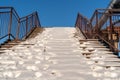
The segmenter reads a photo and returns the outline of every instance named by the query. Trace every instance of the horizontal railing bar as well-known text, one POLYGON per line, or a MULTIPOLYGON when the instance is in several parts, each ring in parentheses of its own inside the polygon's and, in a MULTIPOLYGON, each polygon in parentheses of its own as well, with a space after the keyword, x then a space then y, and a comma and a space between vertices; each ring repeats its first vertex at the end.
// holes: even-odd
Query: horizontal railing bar
POLYGON ((14 8, 12 7, 0 6, 0 9, 9 9, 14 8))
POLYGON ((10 11, 6 11, 4 12, 0 12, 0 14, 9 13, 10 13, 10 11))
POLYGON ((112 15, 107 12, 107 13, 105 12, 107 11, 112 11, 110 12, 115 11, 120 11, 120 9, 96 9, 94 13, 93 14, 93 15, 90 20, 91 21, 92 21, 97 11, 97 13, 100 13, 106 14, 112 15), (104 12, 98 12, 102 10, 104 12))
POLYGON ((38 12, 34 12, 30 14, 19 19, 21 20, 27 18, 25 17, 29 17, 36 14, 38 12))
POLYGON ((105 11, 107 10, 110 11, 120 11, 120 9, 103 9, 105 8, 101 9, 103 8, 99 8, 95 10, 100 11, 102 10, 105 11))

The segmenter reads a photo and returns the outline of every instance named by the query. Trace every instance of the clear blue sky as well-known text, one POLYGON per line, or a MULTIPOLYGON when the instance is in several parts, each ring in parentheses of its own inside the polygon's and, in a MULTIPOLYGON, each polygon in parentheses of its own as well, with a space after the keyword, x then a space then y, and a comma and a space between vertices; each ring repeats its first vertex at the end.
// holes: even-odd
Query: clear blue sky
POLYGON ((11 6, 15 8, 18 13, 20 17, 24 16, 33 12, 36 11, 39 13, 39 16, 41 23, 42 26, 74 26, 77 14, 79 12, 85 16, 89 18, 91 17, 93 13, 96 8, 106 8, 108 5, 110 1, 111 0, 0 0, 0 6, 11 6))

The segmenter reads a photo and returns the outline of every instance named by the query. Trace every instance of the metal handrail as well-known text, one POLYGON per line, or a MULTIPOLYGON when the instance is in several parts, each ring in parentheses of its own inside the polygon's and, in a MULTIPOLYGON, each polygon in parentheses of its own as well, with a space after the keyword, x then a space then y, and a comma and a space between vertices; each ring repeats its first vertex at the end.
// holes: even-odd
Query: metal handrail
MULTIPOLYGON (((120 17, 120 9, 97 9, 94 13, 94 14, 91 19, 91 21, 90 19, 91 23, 95 22, 93 26, 92 24, 93 29, 93 37, 94 36, 95 36, 97 35, 94 35, 95 34, 97 34, 98 38, 99 36, 99 39, 103 40, 104 42, 108 44, 112 51, 114 52, 118 51, 116 52, 120 51, 118 50, 116 45, 114 44, 117 43, 118 39, 119 36, 120 36, 120 32, 119 34, 118 31, 120 30, 118 29, 115 30, 116 27, 115 24, 119 23, 120 17), (103 30, 105 30, 108 32, 103 32, 103 30), (117 40, 114 39, 114 37, 116 37, 117 40), (119 35, 117 35, 117 32, 118 33, 119 35), (107 35, 106 36, 106 37, 103 36, 107 35), (118 36, 116 36, 114 35, 116 35, 118 36)), ((118 26, 117 26, 118 28, 120 27, 118 26)))
POLYGON ((79 13, 78 13, 75 25, 76 28, 77 26, 82 33, 86 39, 91 38, 91 35, 92 29, 90 21, 85 17, 84 17, 79 13), (83 25, 83 23, 84 23, 84 24, 83 25))
POLYGON ((86 38, 86 39, 88 38, 92 38, 102 40, 104 42, 110 47, 111 51, 116 52, 120 52, 120 51, 117 46, 118 40, 119 40, 120 32, 120 27, 119 27, 120 25, 116 25, 120 23, 120 9, 96 9, 93 15, 90 20, 86 20, 86 18, 80 14, 78 14, 76 21, 76 22, 75 26, 79 28, 79 29, 86 38), (85 22, 86 24, 89 23, 89 25, 87 26, 81 25, 81 22, 85 22), (86 33, 85 29, 88 29, 86 33))
POLYGON ((39 19, 38 14, 37 12, 33 12, 33 13, 21 18, 19 16, 16 11, 13 7, 3 7, 5 6, 1 7, 0 8, 1 11, 0 12, 1 17, 0 15, 0 24, 1 22, 0 27, 0 40, 15 40, 13 39, 19 40, 17 39, 21 40, 29 34, 27 33, 30 33, 33 29, 33 28, 37 27, 41 27, 39 19))

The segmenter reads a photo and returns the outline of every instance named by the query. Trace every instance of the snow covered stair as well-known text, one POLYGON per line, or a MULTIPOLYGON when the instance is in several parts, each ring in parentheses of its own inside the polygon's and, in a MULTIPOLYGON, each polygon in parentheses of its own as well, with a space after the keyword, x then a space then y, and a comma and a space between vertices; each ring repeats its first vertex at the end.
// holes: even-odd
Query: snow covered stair
POLYGON ((91 40, 85 41, 84 37, 82 34, 76 37, 75 38, 76 29, 72 27, 55 27, 51 28, 46 28, 45 31, 34 38, 32 38, 20 43, 20 44, 8 49, 9 50, 4 50, 4 54, 0 54, 0 80, 114 80, 112 79, 118 80, 118 79, 120 75, 119 66, 120 64, 116 62, 118 61, 119 62, 120 60, 114 55, 104 46, 97 41, 95 40, 91 40))

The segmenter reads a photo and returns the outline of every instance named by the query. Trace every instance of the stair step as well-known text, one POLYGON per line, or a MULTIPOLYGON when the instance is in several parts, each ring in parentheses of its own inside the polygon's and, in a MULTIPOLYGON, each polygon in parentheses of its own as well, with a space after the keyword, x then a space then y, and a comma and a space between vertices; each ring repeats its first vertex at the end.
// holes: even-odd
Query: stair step
POLYGON ((118 62, 108 62, 102 66, 109 67, 120 67, 120 63, 118 62))
POLYGON ((81 39, 78 41, 100 41, 97 39, 81 39))
POLYGON ((14 41, 7 44, 5 46, 17 45, 15 47, 9 48, 4 47, 0 48, 0 52, 5 54, 0 54, 0 80, 7 80, 5 79, 12 80, 95 80, 99 79, 103 80, 105 76, 103 75, 102 75, 105 71, 109 71, 116 72, 117 69, 115 70, 105 70, 106 68, 104 67, 114 66, 112 67, 118 68, 120 66, 119 63, 120 60, 107 48, 100 43, 98 39, 83 39, 84 36, 80 35, 79 37, 82 39, 78 40, 77 38, 73 37, 75 32, 73 29, 75 28, 48 28, 41 34, 39 34, 35 37, 27 40, 23 42, 21 41, 17 43, 14 42, 14 41), (101 77, 96 77, 98 73, 103 76, 101 77), (100 70, 96 71, 95 72, 96 67, 100 68, 100 70), (91 67, 95 66, 94 69, 91 67), (81 55, 84 54, 86 55, 81 55), (100 64, 103 63, 105 64, 100 64))
POLYGON ((3 48, 7 48, 5 49, 10 48, 13 46, 11 45, 4 45, 0 47, 3 48))
POLYGON ((80 65, 60 65, 56 66, 58 65, 54 66, 56 65, 52 65, 48 67, 48 70, 52 69, 50 70, 54 69, 52 70, 78 70, 87 69, 88 68, 85 64, 84 66, 80 65))

